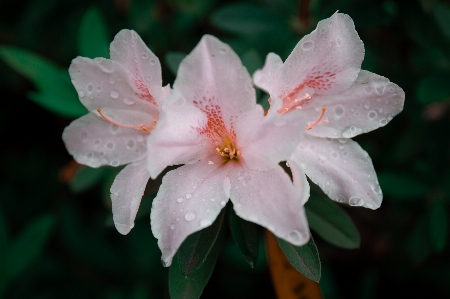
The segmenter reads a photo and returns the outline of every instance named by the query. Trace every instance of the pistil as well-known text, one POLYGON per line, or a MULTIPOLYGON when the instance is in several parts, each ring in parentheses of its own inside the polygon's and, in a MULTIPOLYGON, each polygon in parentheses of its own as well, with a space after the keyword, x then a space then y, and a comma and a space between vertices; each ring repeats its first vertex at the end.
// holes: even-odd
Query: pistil
POLYGON ((156 120, 153 121, 154 125, 150 127, 143 124, 132 126, 134 125, 128 125, 119 123, 112 120, 105 115, 101 110, 101 108, 98 108, 97 111, 103 119, 107 121, 108 122, 120 127, 133 129, 147 133, 150 133, 152 129, 153 130, 156 125, 156 120))
POLYGON ((325 107, 322 107, 322 111, 321 114, 317 120, 313 123, 308 123, 307 126, 307 130, 310 130, 316 126, 316 125, 321 124, 327 124, 328 122, 328 120, 323 120, 322 122, 322 119, 325 113, 326 109, 325 107))

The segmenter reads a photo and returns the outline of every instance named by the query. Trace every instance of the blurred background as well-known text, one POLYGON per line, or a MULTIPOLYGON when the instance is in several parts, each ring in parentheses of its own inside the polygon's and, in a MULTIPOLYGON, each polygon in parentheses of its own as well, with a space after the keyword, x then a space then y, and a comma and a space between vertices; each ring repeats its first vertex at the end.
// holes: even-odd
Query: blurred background
MULTIPOLYGON (((450 249, 448 245, 448 226, 450 191, 450 0, 259 0, 237 1, 213 0, 97 0, 24 0, 20 1, 0 1, 0 84, 2 107, 0 111, 0 134, 3 139, 0 148, 0 298, 168 298, 168 271, 160 264, 160 252, 150 231, 149 214, 152 199, 158 188, 158 182, 149 183, 135 226, 128 236, 119 235, 112 223, 109 187, 120 169, 108 167, 91 169, 77 165, 67 152, 61 139, 62 130, 74 119, 87 112, 79 102, 67 72, 71 60, 79 55, 89 57, 108 56, 109 44, 117 32, 124 28, 135 29, 161 61, 164 85, 173 82, 179 61, 197 44, 203 34, 212 34, 231 45, 251 73, 262 66, 268 52, 275 52, 285 59, 302 36, 312 31, 319 20, 330 17, 337 10, 350 15, 365 46, 365 58, 362 68, 386 77, 404 89, 406 97, 404 110, 385 127, 355 138, 372 158, 384 195, 382 207, 375 211, 341 206, 350 216, 360 232, 360 249, 343 249, 330 244, 313 231, 322 262, 321 288, 326 299, 351 298, 450 298, 450 249)), ((260 252, 256 266, 250 269, 228 236, 210 281, 206 287, 202 298, 275 298, 263 242, 260 237, 260 252)), ((267 95, 258 92, 261 103, 267 105, 267 95)))

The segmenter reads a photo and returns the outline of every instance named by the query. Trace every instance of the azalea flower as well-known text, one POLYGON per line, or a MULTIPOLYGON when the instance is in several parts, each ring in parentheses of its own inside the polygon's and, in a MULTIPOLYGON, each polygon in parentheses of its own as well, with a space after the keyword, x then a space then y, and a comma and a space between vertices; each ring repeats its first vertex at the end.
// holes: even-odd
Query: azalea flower
POLYGON ((214 37, 208 35, 203 37, 198 45, 180 64, 173 91, 162 107, 158 125, 148 139, 148 170, 154 179, 167 165, 186 164, 165 174, 152 207, 151 216, 152 231, 162 252, 162 260, 165 266, 169 266, 176 251, 187 236, 211 225, 230 199, 238 216, 267 228, 276 235, 296 245, 303 245, 309 240, 309 233, 303 206, 309 195, 309 187, 304 174, 296 167, 292 168, 295 184, 278 163, 287 159, 302 137, 301 128, 306 127, 306 119, 300 115, 281 116, 272 111, 265 117, 262 107, 256 104, 255 93, 250 75, 231 48, 214 37))
POLYGON ((278 55, 270 53, 262 70, 255 71, 254 84, 269 93, 272 104, 279 105, 276 113, 287 116, 291 113, 300 111, 308 120, 308 124, 299 133, 306 133, 288 162, 299 165, 309 178, 320 187, 333 200, 356 206, 362 206, 373 209, 379 208, 382 200, 382 194, 373 165, 369 156, 357 143, 348 139, 384 126, 403 109, 404 93, 402 89, 382 76, 360 69, 364 56, 364 48, 351 19, 348 15, 336 13, 331 17, 319 22, 315 30, 301 39, 284 63, 278 55))
POLYGON ((129 30, 122 30, 115 37, 110 46, 110 53, 111 59, 97 58, 93 59, 78 57, 73 60, 69 70, 72 82, 78 93, 80 101, 90 112, 86 115, 74 121, 64 130, 63 139, 67 149, 77 162, 96 168, 104 165, 117 166, 128 164, 116 177, 111 188, 111 194, 113 218, 117 230, 123 234, 127 234, 133 227, 136 214, 147 183, 150 175, 146 169, 146 138, 153 129, 159 117, 159 107, 163 99, 170 90, 170 87, 162 88, 161 68, 159 60, 148 48, 136 32, 129 30))

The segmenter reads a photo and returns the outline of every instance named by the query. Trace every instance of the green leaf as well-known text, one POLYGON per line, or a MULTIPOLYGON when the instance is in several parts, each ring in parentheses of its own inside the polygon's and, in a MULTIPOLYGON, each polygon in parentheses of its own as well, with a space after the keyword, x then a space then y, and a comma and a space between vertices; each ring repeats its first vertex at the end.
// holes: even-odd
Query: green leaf
POLYGON ((447 239, 448 227, 448 215, 446 207, 442 201, 438 201, 433 204, 429 212, 429 229, 432 246, 433 246, 436 252, 441 252, 444 250, 447 239))
POLYGON ((435 18, 436 21, 445 37, 450 40, 450 7, 446 4, 440 2, 436 2, 434 5, 433 10, 433 14, 435 18))
POLYGON ((243 64, 247 69, 250 75, 251 75, 258 69, 263 67, 263 63, 264 63, 262 59, 256 50, 252 49, 250 49, 243 54, 241 58, 243 64))
POLYGON ((236 215, 233 209, 229 209, 229 214, 228 218, 230 230, 234 241, 239 251, 242 255, 247 263, 253 268, 255 264, 258 257, 258 226, 251 222, 244 220, 236 215))
POLYGON ((427 76, 420 81, 417 92, 417 97, 420 103, 427 105, 432 103, 441 102, 450 98, 450 73, 446 72, 436 72, 427 76))
POLYGON ((294 268, 299 272, 309 279, 318 282, 320 281, 321 271, 321 265, 318 251, 313 239, 311 235, 309 242, 302 246, 295 246, 288 242, 276 237, 278 243, 289 261, 294 268))
POLYGON ((339 205, 324 197, 312 194, 305 206, 306 213, 310 227, 323 239, 336 246, 350 249, 360 247, 360 237, 358 231, 353 222, 346 212, 339 205))
POLYGON ((282 30, 287 30, 287 26, 283 21, 283 19, 273 12, 262 8, 253 4, 247 3, 232 3, 224 6, 214 12, 211 17, 210 22, 216 27, 225 31, 237 34, 248 35, 260 34, 267 32, 276 32, 282 30))
POLYGON ((8 242, 8 231, 4 215, 2 211, 0 209, 0 272, 4 269, 1 269, 4 264, 4 259, 6 254, 6 250, 8 242))
POLYGON ((86 166, 82 166, 75 174, 75 175, 71 180, 69 186, 70 190, 75 193, 79 193, 83 192, 96 185, 102 178, 105 174, 105 168, 93 168, 86 166))
POLYGON ((383 172, 378 175, 379 182, 384 194, 390 197, 398 199, 403 199, 420 198, 427 194, 428 190, 427 186, 420 180, 414 177, 409 175, 396 173, 392 172, 383 172))
POLYGON ((188 55, 182 52, 168 52, 165 56, 165 61, 168 67, 172 73, 173 73, 176 77, 178 69, 179 65, 184 58, 188 55))
POLYGON ((110 40, 108 36, 107 27, 104 19, 99 10, 95 8, 91 8, 84 15, 79 28, 78 35, 78 49, 79 55, 90 58, 94 58, 99 57, 109 58, 109 46, 110 40))
POLYGON ((55 220, 52 215, 47 214, 39 217, 30 223, 20 234, 16 239, 11 242, 8 248, 6 270, 8 277, 11 280, 17 277, 40 255, 44 248, 50 235, 51 231, 54 226, 55 220))
POLYGON ((80 102, 76 92, 71 83, 69 75, 67 70, 58 67, 46 59, 38 55, 26 50, 13 47, 0 47, 0 57, 12 68, 33 82, 40 92, 29 94, 30 99, 45 108, 53 112, 67 117, 74 118, 81 116, 87 113, 86 109, 80 102))
POLYGON ((169 291, 171 299, 196 299, 200 298, 204 288, 209 280, 214 269, 216 262, 224 243, 225 235, 225 229, 223 227, 210 253, 200 268, 196 272, 189 276, 185 276, 178 266, 179 262, 177 262, 178 258, 178 252, 174 257, 172 265, 169 270, 169 291))
POLYGON ((189 276, 199 269, 206 259, 212 248, 221 230, 225 212, 224 208, 212 225, 188 236, 184 242, 181 245, 177 252, 180 269, 185 276, 189 276))

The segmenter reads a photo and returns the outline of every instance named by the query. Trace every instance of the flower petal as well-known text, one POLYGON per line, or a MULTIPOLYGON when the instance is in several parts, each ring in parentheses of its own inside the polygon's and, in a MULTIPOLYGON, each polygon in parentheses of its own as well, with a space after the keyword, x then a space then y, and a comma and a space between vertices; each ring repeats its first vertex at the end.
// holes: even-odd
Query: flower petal
POLYGON ((150 175, 147 170, 145 160, 140 161, 128 164, 116 177, 110 189, 111 195, 113 218, 116 229, 122 234, 125 235, 134 227, 134 221, 150 175))
POLYGON ((382 199, 382 194, 372 162, 367 153, 355 142, 349 139, 326 139, 306 135, 297 148, 291 158, 290 164, 296 163, 301 166, 309 178, 315 183, 332 199, 339 202, 343 202, 353 206, 361 206, 376 210, 381 205, 382 199))
POLYGON ((298 191, 293 185, 289 177, 280 166, 265 172, 246 169, 243 168, 230 174, 231 184, 231 200, 237 215, 244 219, 258 224, 268 229, 277 236, 297 246, 304 245, 309 239, 309 231, 303 205, 306 200, 298 191))
POLYGON ((161 103, 161 88, 162 84, 161 67, 159 59, 145 44, 140 37, 135 31, 123 29, 115 37, 110 47, 110 52, 111 60, 119 63, 125 67, 135 86, 138 88, 145 99, 150 102, 155 101, 159 106, 161 103))
POLYGON ((395 84, 391 82, 386 78, 367 71, 361 70, 358 77, 353 85, 348 89, 336 95, 321 95, 317 96, 304 107, 303 111, 307 113, 312 123, 318 114, 314 109, 327 108, 325 116, 328 120, 328 124, 320 125, 316 126, 312 129, 307 131, 308 134, 319 137, 342 138, 351 138, 360 134, 368 132, 383 126, 392 120, 393 117, 402 111, 405 97, 403 90, 395 84))
POLYGON ((286 164, 288 165, 291 171, 292 175, 293 184, 296 189, 296 193, 300 194, 300 198, 303 199, 302 204, 305 204, 308 200, 310 196, 310 187, 305 173, 298 163, 291 163, 287 162, 286 164))
POLYGON ((174 84, 174 89, 180 92, 188 102, 198 106, 202 101, 204 105, 219 105, 226 127, 230 127, 231 118, 250 110, 256 105, 256 97, 251 78, 247 70, 242 64, 236 53, 226 44, 214 37, 209 35, 205 35, 194 49, 181 63, 179 67, 177 77, 174 84))
POLYGON ((146 156, 146 148, 145 139, 149 134, 132 129, 119 127, 108 122, 93 113, 89 113, 79 118, 66 127, 63 133, 63 140, 68 151, 78 163, 87 165, 91 167, 98 167, 104 165, 116 166, 140 160, 146 156))
POLYGON ((277 54, 273 53, 269 53, 266 58, 266 61, 264 66, 262 69, 258 70, 253 74, 253 78, 255 85, 270 94, 275 94, 275 88, 276 77, 278 73, 283 65, 283 61, 277 54))
POLYGON ((339 13, 335 13, 334 15, 319 22, 316 29, 309 34, 303 37, 286 60, 279 73, 272 97, 285 98, 283 97, 299 98, 305 95, 305 88, 312 95, 311 88, 314 94, 333 94, 346 89, 354 82, 358 75, 364 55, 364 49, 363 44, 356 31, 352 19, 347 15, 339 13))
POLYGON ((138 125, 143 124, 150 127, 154 125, 154 121, 157 120, 159 113, 158 107, 145 99, 145 94, 135 86, 129 73, 122 65, 116 62, 102 58, 90 59, 82 57, 78 57, 73 60, 69 70, 72 82, 78 93, 80 100, 89 111, 95 111, 99 108, 110 119, 118 123, 126 125, 138 125))
POLYGON ((306 125, 306 116, 302 113, 297 111, 284 115, 275 114, 273 108, 265 117, 262 107, 258 105, 251 111, 237 118, 235 126, 238 146, 244 159, 246 165, 251 169, 264 171, 278 167, 278 162, 287 160, 298 144, 304 134, 306 125))
POLYGON ((164 168, 170 165, 174 165, 192 163, 202 159, 214 152, 214 148, 212 144, 201 136, 196 129, 200 123, 206 122, 206 116, 201 110, 194 106, 186 104, 186 100, 178 92, 173 92, 170 97, 166 99, 161 111, 160 118, 156 127, 150 135, 147 142, 148 160, 148 169, 152 178, 156 178, 164 168))
POLYGON ((230 181, 225 172, 226 168, 218 165, 210 165, 197 163, 193 165, 185 165, 169 172, 164 177, 161 186, 157 195, 153 202, 151 214, 151 225, 153 234, 158 240, 158 245, 162 252, 162 261, 165 266, 169 266, 176 252, 186 237, 193 233, 211 225, 228 201, 230 194, 230 181))

